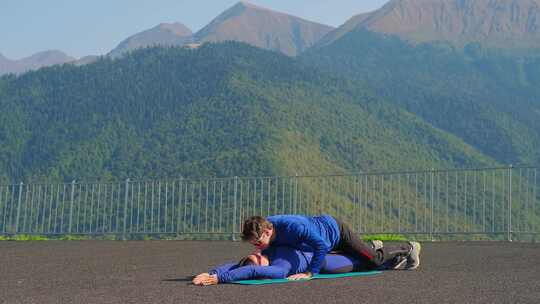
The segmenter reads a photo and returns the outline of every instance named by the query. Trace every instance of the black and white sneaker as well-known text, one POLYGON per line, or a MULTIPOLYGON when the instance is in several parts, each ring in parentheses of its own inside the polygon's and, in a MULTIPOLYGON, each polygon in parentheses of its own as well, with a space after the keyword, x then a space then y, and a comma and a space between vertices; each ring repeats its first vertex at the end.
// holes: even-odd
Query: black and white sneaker
POLYGON ((406 259, 406 264, 405 269, 408 270, 414 270, 418 268, 420 264, 420 260, 421 244, 418 242, 409 242, 412 248, 409 254, 406 259))

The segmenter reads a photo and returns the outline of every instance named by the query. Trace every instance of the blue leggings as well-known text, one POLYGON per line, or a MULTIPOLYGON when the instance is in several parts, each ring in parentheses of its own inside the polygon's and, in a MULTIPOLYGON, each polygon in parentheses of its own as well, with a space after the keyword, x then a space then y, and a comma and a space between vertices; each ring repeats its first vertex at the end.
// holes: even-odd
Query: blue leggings
POLYGON ((349 255, 339 254, 327 254, 322 265, 320 273, 327 274, 335 274, 344 273, 362 270, 361 263, 356 259, 349 255))

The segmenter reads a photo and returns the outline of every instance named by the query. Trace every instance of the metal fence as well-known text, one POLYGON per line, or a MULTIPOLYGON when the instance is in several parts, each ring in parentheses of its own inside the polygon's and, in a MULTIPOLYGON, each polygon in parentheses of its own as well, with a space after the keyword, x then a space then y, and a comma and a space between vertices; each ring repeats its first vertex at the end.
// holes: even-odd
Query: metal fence
POLYGON ((0 185, 0 235, 28 234, 33 235, 61 235, 65 234, 96 235, 114 234, 129 237, 135 235, 161 235, 170 234, 201 239, 219 236, 234 238, 240 233, 242 220, 251 215, 298 214, 314 215, 326 213, 341 219, 359 233, 417 234, 431 237, 443 235, 480 235, 510 239, 519 235, 536 235, 540 230, 540 198, 536 167, 507 167, 497 168, 457 170, 432 170, 408 172, 379 172, 348 175, 306 176, 247 177, 137 181, 128 180, 114 183, 88 183, 26 184, 0 185))

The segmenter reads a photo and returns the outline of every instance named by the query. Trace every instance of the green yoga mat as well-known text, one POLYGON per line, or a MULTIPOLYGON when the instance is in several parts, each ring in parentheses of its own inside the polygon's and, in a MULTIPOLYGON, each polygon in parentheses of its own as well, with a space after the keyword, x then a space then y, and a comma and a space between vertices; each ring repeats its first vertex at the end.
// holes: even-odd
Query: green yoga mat
MULTIPOLYGON (((380 271, 368 271, 366 272, 352 272, 340 274, 318 274, 313 277, 313 279, 324 279, 341 278, 345 277, 368 276, 374 275, 382 273, 380 271)), ((236 281, 230 282, 234 284, 251 285, 259 285, 268 284, 285 283, 296 282, 307 281, 305 280, 299 280, 295 281, 286 279, 264 279, 260 280, 246 280, 236 281)))

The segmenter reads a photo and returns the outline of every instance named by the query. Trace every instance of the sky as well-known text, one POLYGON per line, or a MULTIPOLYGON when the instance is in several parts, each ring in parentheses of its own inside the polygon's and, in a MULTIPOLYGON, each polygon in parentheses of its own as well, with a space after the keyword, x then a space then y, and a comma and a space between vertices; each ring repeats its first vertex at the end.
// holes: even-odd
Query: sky
MULTIPOLYGON (((0 53, 11 60, 20 59, 44 50, 60 50, 71 56, 79 58, 88 55, 102 55, 107 53, 118 45, 123 40, 134 34, 151 28, 161 23, 181 22, 195 32, 204 26, 221 13, 239 1, 236 0, 32 0, 0 0, 0 53)), ((375 10, 384 5, 388 0, 249 0, 253 4, 300 17, 309 20, 337 27, 356 14, 375 10)))

